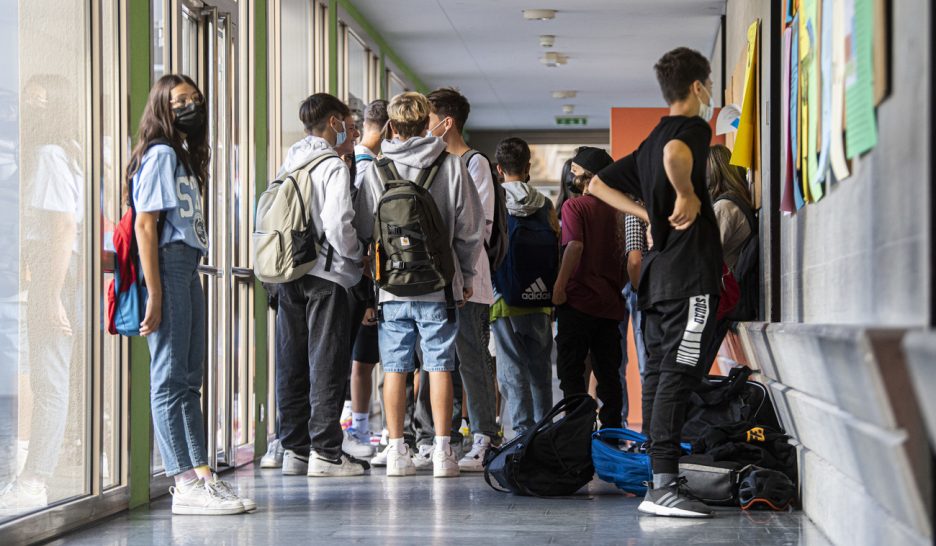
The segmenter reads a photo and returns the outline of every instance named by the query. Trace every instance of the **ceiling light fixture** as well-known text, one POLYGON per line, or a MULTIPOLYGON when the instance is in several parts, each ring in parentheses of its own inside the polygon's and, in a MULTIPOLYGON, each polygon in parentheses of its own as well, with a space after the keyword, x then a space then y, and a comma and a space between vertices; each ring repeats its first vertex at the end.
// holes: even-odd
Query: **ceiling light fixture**
POLYGON ((531 20, 550 20, 554 18, 558 10, 548 9, 525 9, 522 11, 524 19, 531 20))
POLYGON ((549 67, 554 67, 566 64, 568 60, 568 56, 562 54, 557 52, 549 52, 539 59, 544 64, 549 67))
POLYGON ((545 48, 550 48, 554 46, 555 42, 555 35, 540 35, 539 40, 540 45, 545 48))
POLYGON ((571 114, 574 112, 574 108, 575 108, 573 104, 566 104, 562 106, 562 110, 564 114, 571 114))
POLYGON ((564 90, 562 91, 553 91, 551 96, 555 99, 564 99, 575 98, 578 92, 574 90, 564 90))

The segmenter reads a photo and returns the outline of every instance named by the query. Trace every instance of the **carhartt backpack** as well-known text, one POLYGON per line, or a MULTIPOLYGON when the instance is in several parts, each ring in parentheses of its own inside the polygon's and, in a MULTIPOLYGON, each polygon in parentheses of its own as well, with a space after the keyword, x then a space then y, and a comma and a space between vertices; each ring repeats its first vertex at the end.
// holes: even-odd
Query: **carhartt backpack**
POLYGON ((491 172, 495 203, 494 219, 490 241, 484 242, 492 273, 502 265, 507 253, 508 241, 508 233, 506 199, 506 193, 499 181, 496 169, 486 155, 476 150, 469 150, 463 157, 467 167, 475 156, 480 156, 488 160, 491 172))
MULTIPOLYGON (((300 278, 313 268, 325 241, 324 233, 318 235, 310 210, 313 190, 312 171, 326 160, 339 157, 332 152, 326 152, 299 168, 287 174, 282 178, 271 183, 266 191, 258 199, 255 228, 252 236, 254 272, 259 280, 266 283, 286 283, 300 278)), ((326 271, 331 269, 333 250, 329 246, 326 256, 326 271)))
POLYGON ((549 222, 549 213, 552 205, 548 202, 531 216, 523 217, 508 215, 508 249, 502 265, 493 274, 494 285, 508 305, 518 307, 542 307, 551 305, 553 286, 556 280, 559 267, 559 241, 549 222))
MULTIPOLYGON (((141 323, 144 319, 148 294, 146 288, 135 235, 136 210, 133 195, 133 177, 128 181, 129 207, 114 229, 113 238, 115 253, 114 277, 109 283, 106 294, 107 312, 107 331, 113 335, 138 336, 141 323)), ((167 211, 162 211, 157 222, 157 245, 160 241, 167 211)), ((156 139, 149 143, 148 148, 160 144, 169 145, 168 140, 156 139)))
POLYGON ((374 228, 373 277, 378 287, 396 296, 413 297, 444 290, 450 320, 454 320, 455 299, 452 286, 455 268, 451 237, 434 200, 429 192, 438 171, 448 154, 444 150, 428 169, 423 169, 415 181, 403 180, 394 164, 388 157, 378 161, 375 167, 384 191, 377 204, 374 228))
POLYGON ((745 214, 750 230, 750 234, 743 244, 738 259, 732 272, 739 285, 740 297, 736 305, 724 318, 734 321, 748 321, 757 319, 759 304, 759 246, 758 225, 756 213, 744 202, 733 195, 725 194, 717 199, 716 202, 723 199, 728 200, 736 205, 745 214))

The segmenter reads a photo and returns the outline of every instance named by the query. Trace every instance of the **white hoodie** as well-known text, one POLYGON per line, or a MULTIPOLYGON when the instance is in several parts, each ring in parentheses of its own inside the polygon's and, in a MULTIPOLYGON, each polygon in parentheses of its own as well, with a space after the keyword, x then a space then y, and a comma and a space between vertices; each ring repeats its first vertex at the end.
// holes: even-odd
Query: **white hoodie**
MULTIPOLYGON (((309 275, 334 282, 347 289, 358 283, 362 275, 362 262, 363 248, 352 225, 354 212, 351 196, 350 174, 346 164, 337 156, 333 159, 324 160, 311 173, 313 192, 310 209, 317 234, 325 233, 326 242, 319 257, 309 275), (327 253, 329 248, 333 249, 331 268, 325 271, 327 253)), ((307 164, 319 156, 333 151, 331 145, 323 138, 310 135, 290 147, 283 165, 277 174, 278 178, 307 164)))

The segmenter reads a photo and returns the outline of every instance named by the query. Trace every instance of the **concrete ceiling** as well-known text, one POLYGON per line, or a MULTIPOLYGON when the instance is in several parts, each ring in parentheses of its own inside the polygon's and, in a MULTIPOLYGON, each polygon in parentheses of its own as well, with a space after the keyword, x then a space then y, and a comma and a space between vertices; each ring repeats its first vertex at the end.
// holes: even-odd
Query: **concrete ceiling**
POLYGON ((606 129, 609 125, 609 109, 614 106, 664 107, 652 68, 660 55, 677 46, 687 46, 711 55, 725 2, 720 0, 354 0, 354 4, 428 87, 455 86, 470 100, 472 108, 468 130, 556 129, 554 117, 562 114, 562 104, 575 104, 574 115, 589 116, 588 129, 606 129), (558 9, 556 19, 549 21, 524 21, 521 10, 530 9, 558 9), (538 60, 549 50, 568 55, 568 64, 551 69, 538 60), (578 90, 576 99, 552 99, 552 90, 578 90), (538 44, 540 34, 556 35, 554 48, 543 48, 538 44))

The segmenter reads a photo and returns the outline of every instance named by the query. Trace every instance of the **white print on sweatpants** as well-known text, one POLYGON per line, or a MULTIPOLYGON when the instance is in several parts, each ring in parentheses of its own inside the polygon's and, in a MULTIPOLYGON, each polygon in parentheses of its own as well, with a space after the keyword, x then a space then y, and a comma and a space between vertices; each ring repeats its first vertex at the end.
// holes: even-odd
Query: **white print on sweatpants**
POLYGON ((710 315, 709 295, 702 295, 689 298, 687 325, 677 352, 676 362, 682 364, 690 366, 696 366, 701 358, 702 342, 702 335, 710 315))

